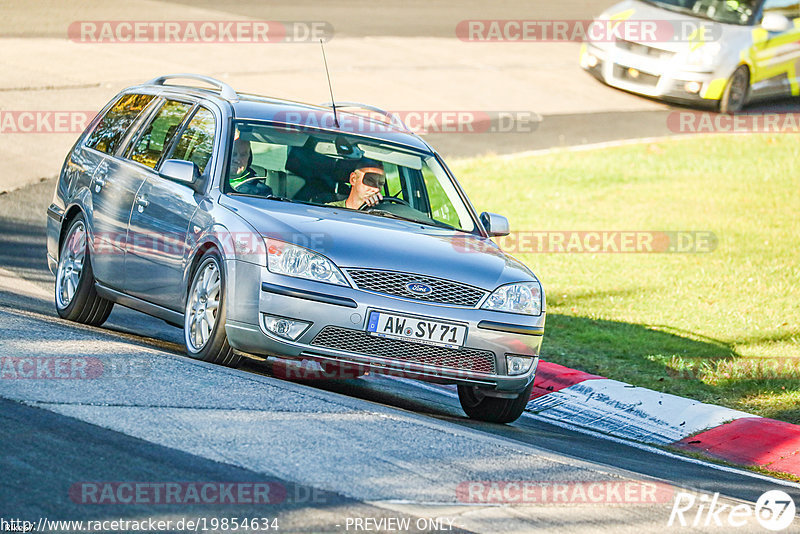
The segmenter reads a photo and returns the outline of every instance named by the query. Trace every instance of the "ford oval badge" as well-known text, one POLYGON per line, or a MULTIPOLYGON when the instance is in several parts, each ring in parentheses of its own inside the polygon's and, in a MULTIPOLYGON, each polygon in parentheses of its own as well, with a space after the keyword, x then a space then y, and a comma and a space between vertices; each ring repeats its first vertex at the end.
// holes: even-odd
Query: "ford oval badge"
POLYGON ((409 293, 416 295, 429 295, 432 291, 432 287, 422 283, 414 282, 406 285, 406 288, 409 293))

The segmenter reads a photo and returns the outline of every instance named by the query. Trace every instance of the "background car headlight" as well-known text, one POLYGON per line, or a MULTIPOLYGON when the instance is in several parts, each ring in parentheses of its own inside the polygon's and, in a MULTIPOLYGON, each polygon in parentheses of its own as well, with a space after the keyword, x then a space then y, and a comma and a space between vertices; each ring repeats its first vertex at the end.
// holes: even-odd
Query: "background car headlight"
POLYGON ((706 43, 695 50, 688 52, 686 59, 687 63, 692 66, 709 67, 713 66, 721 49, 720 43, 716 42, 706 43))
POLYGON ((540 315, 542 312, 542 292, 539 282, 522 282, 504 285, 498 288, 488 297, 482 307, 484 309, 531 315, 540 315))
POLYGON ((349 286, 343 274, 333 262, 320 254, 303 247, 272 239, 265 238, 268 260, 268 270, 274 273, 339 285, 349 286))

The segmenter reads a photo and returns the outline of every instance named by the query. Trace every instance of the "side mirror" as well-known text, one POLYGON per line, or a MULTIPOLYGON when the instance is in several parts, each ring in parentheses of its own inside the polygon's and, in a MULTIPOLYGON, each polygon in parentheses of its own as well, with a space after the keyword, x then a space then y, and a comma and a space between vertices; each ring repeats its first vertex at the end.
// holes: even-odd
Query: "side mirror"
POLYGON ((490 236, 507 236, 510 232, 508 219, 501 215, 487 212, 483 212, 480 216, 481 221, 490 236))
POLYGON ((159 174, 163 177, 189 186, 194 188, 200 177, 199 169, 195 163, 183 160, 173 159, 168 159, 162 165, 159 174))
POLYGON ((761 24, 761 27, 769 32, 776 33, 784 32, 790 30, 793 26, 793 22, 784 15, 772 12, 764 14, 761 24))

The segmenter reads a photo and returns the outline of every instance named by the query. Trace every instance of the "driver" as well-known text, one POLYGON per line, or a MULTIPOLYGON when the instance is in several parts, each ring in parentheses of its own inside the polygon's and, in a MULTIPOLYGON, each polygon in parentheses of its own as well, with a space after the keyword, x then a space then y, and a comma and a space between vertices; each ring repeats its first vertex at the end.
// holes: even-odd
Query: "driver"
POLYGON ((256 171, 250 167, 253 156, 250 141, 238 137, 234 142, 231 158, 229 180, 229 184, 235 192, 250 195, 267 196, 272 194, 272 189, 263 182, 263 177, 258 177, 256 171))
POLYGON ((349 196, 345 199, 329 203, 326 205, 338 207, 345 207, 351 209, 359 209, 363 206, 373 207, 383 199, 382 191, 386 180, 383 165, 380 161, 365 158, 358 163, 354 171, 349 174, 349 181, 351 188, 349 196))

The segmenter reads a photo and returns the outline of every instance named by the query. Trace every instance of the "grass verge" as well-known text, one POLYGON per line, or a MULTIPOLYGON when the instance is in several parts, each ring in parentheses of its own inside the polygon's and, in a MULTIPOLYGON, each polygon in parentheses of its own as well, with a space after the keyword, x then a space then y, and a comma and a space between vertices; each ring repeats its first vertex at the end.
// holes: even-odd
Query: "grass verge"
POLYGON ((451 166, 478 209, 508 215, 515 235, 500 243, 539 275, 547 294, 548 317, 542 359, 634 384, 793 423, 800 423, 800 176, 795 162, 800 161, 800 144, 795 136, 785 134, 700 137, 582 152, 563 152, 523 158, 482 158, 457 162, 451 166), (534 232, 627 231, 711 232, 717 244, 712 252, 692 253, 537 252, 540 245, 552 251, 554 245, 534 232))

